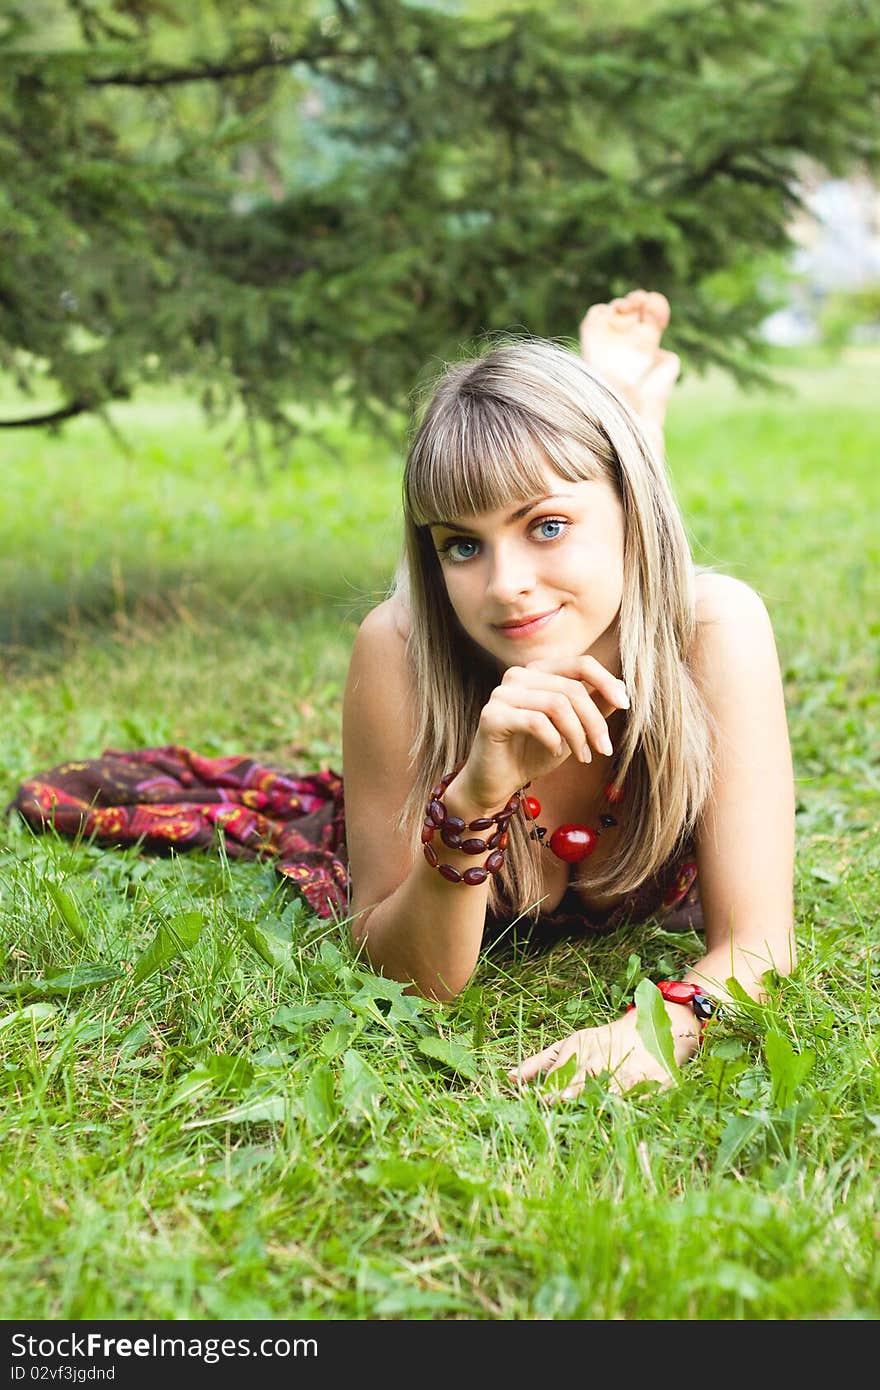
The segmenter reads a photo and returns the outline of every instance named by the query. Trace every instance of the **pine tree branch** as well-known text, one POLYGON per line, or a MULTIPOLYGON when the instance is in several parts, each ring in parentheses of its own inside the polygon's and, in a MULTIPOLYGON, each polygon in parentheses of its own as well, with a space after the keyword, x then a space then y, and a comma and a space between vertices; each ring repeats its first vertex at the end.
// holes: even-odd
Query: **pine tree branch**
MULTIPOLYGON (((156 66, 139 71, 110 73, 100 76, 89 76, 87 85, 93 87, 115 86, 144 87, 159 87, 201 81, 214 81, 251 75, 259 71, 279 67, 289 67, 297 63, 313 65, 327 59, 361 61, 375 56, 368 51, 344 50, 334 47, 316 47, 281 53, 267 53, 239 63, 202 64, 187 68, 171 68, 156 66)), ((434 56, 425 52, 420 56, 434 56)))
POLYGON ((49 413, 12 420, 6 420, 0 419, 0 429, 13 428, 43 427, 57 423, 94 409, 94 405, 81 400, 75 400, 67 405, 49 413))

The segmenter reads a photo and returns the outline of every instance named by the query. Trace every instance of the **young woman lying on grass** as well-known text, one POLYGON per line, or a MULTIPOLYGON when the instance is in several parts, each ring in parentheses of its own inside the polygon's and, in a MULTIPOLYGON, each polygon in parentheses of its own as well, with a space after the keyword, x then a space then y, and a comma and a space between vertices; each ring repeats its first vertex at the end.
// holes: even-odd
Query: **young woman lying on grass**
MULTIPOLYGON (((659 915, 704 925, 707 952, 683 982, 662 983, 679 1062, 698 1047, 701 1026, 732 975, 755 997, 770 966, 784 975, 793 967, 793 776, 778 662, 768 612, 754 591, 735 579, 695 569, 663 463, 663 419, 679 361, 659 345, 670 312, 663 296, 639 292, 590 310, 581 327, 582 357, 546 340, 522 340, 450 368, 436 389, 407 459, 404 485, 406 553, 394 595, 367 614, 355 641, 344 702, 344 781, 329 769, 299 778, 242 757, 205 758, 177 745, 66 762, 21 784, 14 804, 31 825, 152 850, 211 848, 220 834, 230 856, 271 855, 319 915, 349 917, 355 941, 374 967, 430 997, 450 999, 468 984, 483 944, 524 920, 537 940, 618 927, 659 915)), ((644 1046, 631 1011, 607 1026, 580 1030, 522 1063, 518 1076, 528 1081, 577 1059, 566 1093, 576 1093, 587 1075, 607 1071, 618 1088, 668 1075, 644 1046)))
MULTIPOLYGON (((450 368, 437 386, 408 455, 404 481, 406 552, 394 594, 366 615, 355 640, 344 702, 343 753, 352 935, 374 968, 433 998, 450 999, 468 984, 484 942, 516 918, 534 919, 534 935, 574 915, 588 932, 689 908, 705 932, 706 953, 677 986, 662 985, 679 1063, 698 1048, 701 1026, 733 975, 754 998, 769 967, 785 975, 794 965, 793 903, 794 801, 792 768, 779 667, 770 620, 760 596, 738 579, 695 569, 663 461, 663 421, 679 360, 659 346, 670 312, 663 296, 639 291, 589 311, 581 327, 582 357, 546 340, 519 341, 450 368)), ((632 1009, 608 1025, 579 1030, 524 1061, 515 1076, 527 1082, 578 1059, 564 1095, 577 1094, 586 1076, 608 1071, 618 1088, 668 1075, 642 1043, 632 1009)))

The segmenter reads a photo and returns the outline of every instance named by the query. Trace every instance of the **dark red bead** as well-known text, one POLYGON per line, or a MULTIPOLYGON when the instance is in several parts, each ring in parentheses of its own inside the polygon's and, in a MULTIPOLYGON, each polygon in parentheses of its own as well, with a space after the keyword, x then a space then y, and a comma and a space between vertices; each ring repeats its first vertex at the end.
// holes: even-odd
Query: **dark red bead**
POLYGON ((430 817, 437 826, 443 825, 446 819, 446 810, 443 804, 438 800, 434 799, 429 803, 428 812, 430 817))
POLYGON ((468 823, 468 829, 474 831, 487 829, 491 827, 495 822, 493 818, 483 817, 479 817, 468 823))
POLYGON ((497 850, 489 855, 484 866, 488 872, 494 875, 498 873, 503 866, 504 862, 504 852, 497 850))
POLYGON ((439 863, 437 855, 431 846, 427 843, 423 845, 423 849, 425 857, 432 868, 437 868, 439 863))
POLYGON ((510 798, 504 809, 503 814, 509 815, 513 815, 520 809, 521 799, 518 793, 514 793, 510 798))
POLYGON ((438 799, 442 796, 445 789, 442 783, 436 783, 431 789, 429 795, 429 801, 438 799))
POLYGON ((431 842, 435 832, 435 828, 432 824, 423 826, 421 833, 421 841, 423 845, 431 842))
POLYGON ((456 883, 461 882, 463 878, 462 874, 458 869, 451 865, 446 863, 439 864, 439 873, 448 881, 456 883))
POLYGON ((523 804, 526 815, 531 819, 535 819, 541 814, 541 804, 535 797, 524 797, 523 804))
POLYGON ((681 1004, 689 1004, 700 991, 694 983, 664 980, 658 983, 657 987, 664 999, 681 1004))
POLYGON ((450 830, 446 824, 441 829, 440 834, 443 841, 449 848, 456 849, 460 848, 461 844, 461 838, 460 834, 450 830))
POLYGON ((487 848, 494 849, 499 845, 504 830, 499 829, 487 840, 487 848))
POLYGON ((589 856, 595 848, 598 838, 596 832, 587 826, 572 824, 557 827, 550 838, 549 845, 554 854, 561 860, 571 863, 579 862, 589 856))
POLYGON ((461 818, 447 814, 445 823, 445 827, 455 833, 461 834, 466 829, 466 822, 461 818))
POLYGON ((485 853, 488 847, 486 841, 481 838, 475 837, 460 841, 461 852, 471 855, 485 853))
POLYGON ((470 886, 475 886, 484 882, 488 877, 488 870, 484 867, 474 866, 464 871, 463 877, 463 881, 470 886))

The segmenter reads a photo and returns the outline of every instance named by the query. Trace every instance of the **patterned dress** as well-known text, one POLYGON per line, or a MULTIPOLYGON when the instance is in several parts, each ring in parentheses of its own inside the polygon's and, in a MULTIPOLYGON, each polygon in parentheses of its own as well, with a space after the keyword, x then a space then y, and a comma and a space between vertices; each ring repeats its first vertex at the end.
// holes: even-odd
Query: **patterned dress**
MULTIPOLYGON (((132 751, 108 750, 98 759, 64 762, 23 782, 11 804, 36 832, 51 828, 62 834, 80 836, 106 847, 137 844, 148 853, 214 848, 219 836, 229 858, 267 858, 301 893, 319 918, 346 917, 349 909, 350 882, 345 841, 343 780, 331 768, 299 776, 242 756, 206 758, 183 746, 172 746, 132 751)), ((699 926, 699 903, 693 850, 689 847, 662 871, 603 917, 592 916, 570 891, 554 913, 543 915, 529 931, 549 941, 575 931, 610 931, 625 923, 659 915, 671 925, 699 926)), ((487 921, 487 945, 508 928, 509 920, 487 921)))

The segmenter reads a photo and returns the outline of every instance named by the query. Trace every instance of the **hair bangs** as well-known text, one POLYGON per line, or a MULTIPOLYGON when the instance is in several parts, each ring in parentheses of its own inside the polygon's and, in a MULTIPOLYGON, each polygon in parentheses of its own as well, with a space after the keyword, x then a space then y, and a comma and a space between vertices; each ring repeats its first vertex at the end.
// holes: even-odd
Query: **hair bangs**
POLYGON ((573 457, 586 453, 572 441, 564 438, 529 411, 493 397, 460 391, 444 403, 445 408, 425 420, 411 451, 404 482, 404 505, 415 526, 425 526, 495 511, 516 502, 525 502, 545 492, 547 465, 572 482, 600 471, 594 460, 573 457))

